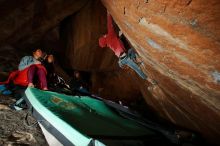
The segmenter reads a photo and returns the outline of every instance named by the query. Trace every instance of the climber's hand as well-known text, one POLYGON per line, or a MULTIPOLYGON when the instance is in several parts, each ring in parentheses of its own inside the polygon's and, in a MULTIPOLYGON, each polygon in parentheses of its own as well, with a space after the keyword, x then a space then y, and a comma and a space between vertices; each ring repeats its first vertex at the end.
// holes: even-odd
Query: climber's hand
POLYGON ((119 36, 120 37, 121 37, 123 33, 122 33, 121 29, 118 34, 119 36))
POLYGON ((154 86, 158 85, 158 82, 157 81, 150 78, 146 79, 154 86))

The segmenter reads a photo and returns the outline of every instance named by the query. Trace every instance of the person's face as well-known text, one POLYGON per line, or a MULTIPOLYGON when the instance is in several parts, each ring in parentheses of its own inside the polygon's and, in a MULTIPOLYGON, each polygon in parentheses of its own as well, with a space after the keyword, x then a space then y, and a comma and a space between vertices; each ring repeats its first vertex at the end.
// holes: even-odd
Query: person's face
POLYGON ((55 60, 54 59, 53 55, 48 55, 48 62, 51 63, 55 60))
POLYGON ((79 78, 80 76, 79 72, 76 72, 75 75, 76 78, 79 78))
POLYGON ((38 58, 42 57, 43 54, 41 49, 37 49, 33 54, 36 58, 38 58))

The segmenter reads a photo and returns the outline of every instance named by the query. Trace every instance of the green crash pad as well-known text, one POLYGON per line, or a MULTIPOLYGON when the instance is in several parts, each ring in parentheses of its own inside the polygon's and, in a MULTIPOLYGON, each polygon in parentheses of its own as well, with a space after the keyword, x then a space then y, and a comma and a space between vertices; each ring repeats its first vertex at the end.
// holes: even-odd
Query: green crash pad
POLYGON ((47 91, 43 91, 35 88, 27 88, 26 92, 25 90, 26 97, 34 109, 70 141, 77 145, 77 142, 80 141, 80 145, 87 145, 91 140, 91 138, 96 138, 100 137, 109 138, 126 138, 149 137, 157 135, 154 131, 152 131, 136 122, 125 118, 121 116, 116 112, 106 105, 103 101, 99 100, 86 96, 71 96, 54 92, 47 91))

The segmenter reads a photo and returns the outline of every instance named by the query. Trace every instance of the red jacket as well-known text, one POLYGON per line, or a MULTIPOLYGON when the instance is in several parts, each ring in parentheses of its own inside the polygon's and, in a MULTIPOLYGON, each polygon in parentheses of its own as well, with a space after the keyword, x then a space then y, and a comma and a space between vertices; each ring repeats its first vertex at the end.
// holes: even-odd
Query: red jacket
MULTIPOLYGON (((27 86, 28 84, 28 70, 30 66, 20 71, 19 70, 11 72, 7 80, 8 81, 2 82, 0 82, 0 84, 6 84, 10 83, 11 80, 15 85, 27 86)), ((45 72, 46 74, 47 72, 44 66, 40 64, 32 64, 40 68, 43 68, 45 72)))
POLYGON ((107 20, 108 33, 100 38, 99 41, 100 48, 101 47, 105 47, 107 44, 107 48, 108 47, 114 51, 115 55, 119 57, 124 51, 125 53, 125 48, 123 44, 119 38, 118 37, 114 29, 112 22, 112 16, 109 14, 108 13, 107 20))

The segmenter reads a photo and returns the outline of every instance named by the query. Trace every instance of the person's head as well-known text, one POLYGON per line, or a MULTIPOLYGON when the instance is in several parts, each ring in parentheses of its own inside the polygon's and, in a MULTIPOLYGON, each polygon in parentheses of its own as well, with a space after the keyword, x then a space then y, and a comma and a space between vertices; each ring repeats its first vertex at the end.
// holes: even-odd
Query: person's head
POLYGON ((99 45, 101 48, 106 47, 107 44, 106 35, 102 36, 104 37, 99 38, 99 45))
POLYGON ((54 62, 54 56, 52 55, 48 55, 47 58, 48 63, 50 63, 54 62))
POLYGON ((38 58, 42 57, 43 53, 41 49, 37 48, 32 50, 33 56, 35 59, 40 59, 38 58))
POLYGON ((78 79, 79 77, 80 79, 80 72, 78 71, 74 71, 74 77, 78 79))

